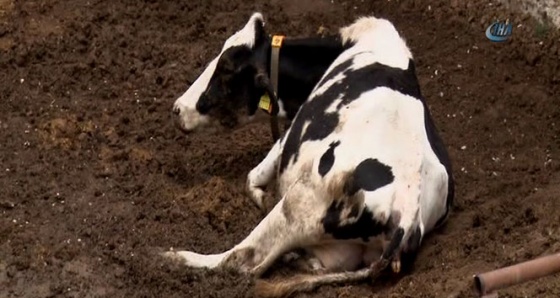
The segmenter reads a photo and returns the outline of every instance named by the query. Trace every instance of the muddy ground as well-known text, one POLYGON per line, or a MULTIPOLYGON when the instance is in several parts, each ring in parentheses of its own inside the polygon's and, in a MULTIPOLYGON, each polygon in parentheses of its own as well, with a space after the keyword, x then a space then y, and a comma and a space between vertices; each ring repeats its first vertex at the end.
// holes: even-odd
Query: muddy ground
MULTIPOLYGON (((416 57, 421 86, 452 157, 457 181, 457 204, 446 227, 426 239, 413 272, 399 279, 384 278, 372 284, 325 287, 300 297, 471 297, 472 274, 560 251, 560 159, 560 98, 560 36, 549 28, 488 1, 433 0, 389 1, 293 0, 253 1, 231 0, 146 1, 52 0, 20 1, 0 0, 0 297, 250 297, 252 281, 229 272, 207 273, 169 264, 153 253, 159 249, 182 248, 207 253, 223 251, 244 238, 263 216, 244 194, 245 176, 265 156, 271 144, 268 126, 257 122, 234 132, 184 136, 174 128, 171 116, 172 103, 219 50, 223 41, 246 22, 252 11, 263 11, 270 32, 295 36, 314 35, 322 25, 330 33, 366 13, 390 18, 403 34, 416 57), (508 18, 516 24, 510 41, 492 44, 483 33, 492 20, 508 18)), ((501 291, 502 297, 560 297, 560 277, 552 276, 501 291)))

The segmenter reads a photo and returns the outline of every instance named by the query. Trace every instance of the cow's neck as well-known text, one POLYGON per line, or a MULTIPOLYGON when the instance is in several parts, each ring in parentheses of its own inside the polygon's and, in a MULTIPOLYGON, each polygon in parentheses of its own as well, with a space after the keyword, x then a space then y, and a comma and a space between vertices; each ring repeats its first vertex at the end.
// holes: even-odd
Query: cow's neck
MULTIPOLYGON (((309 38, 285 38, 280 49, 279 60, 278 89, 277 91, 279 99, 282 103, 288 119, 293 119, 302 103, 307 99, 313 89, 327 69, 345 48, 339 35, 334 36, 309 38)), ((267 61, 267 68, 270 75, 270 60, 271 58, 269 46, 267 61)))

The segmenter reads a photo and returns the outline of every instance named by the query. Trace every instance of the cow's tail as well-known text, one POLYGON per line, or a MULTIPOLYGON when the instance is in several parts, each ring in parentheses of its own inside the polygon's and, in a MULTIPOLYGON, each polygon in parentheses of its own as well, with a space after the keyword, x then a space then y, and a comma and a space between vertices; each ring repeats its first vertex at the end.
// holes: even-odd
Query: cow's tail
POLYGON ((290 278, 267 280, 260 279, 256 281, 254 292, 256 297, 266 297, 271 298, 286 297, 298 292, 310 291, 322 285, 331 284, 338 284, 363 281, 371 276, 372 272, 371 268, 368 267, 357 271, 324 274, 320 275, 297 275, 290 278))

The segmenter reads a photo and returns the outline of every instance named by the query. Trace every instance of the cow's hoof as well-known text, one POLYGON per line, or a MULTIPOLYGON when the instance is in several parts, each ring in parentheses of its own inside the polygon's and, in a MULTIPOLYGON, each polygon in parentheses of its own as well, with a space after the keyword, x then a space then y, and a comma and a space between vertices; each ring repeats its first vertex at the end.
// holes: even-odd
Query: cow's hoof
POLYGON ((263 210, 265 209, 264 202, 263 197, 264 199, 265 194, 264 190, 258 187, 252 186, 252 185, 248 183, 247 188, 248 195, 250 196, 253 201, 258 207, 259 209, 263 210))
POLYGON ((310 257, 307 261, 309 268, 309 270, 313 273, 319 274, 323 274, 326 273, 326 269, 318 258, 312 257, 310 257))
POLYGON ((169 251, 159 254, 165 258, 169 259, 180 264, 185 265, 189 267, 199 267, 200 265, 198 261, 202 261, 201 255, 196 253, 185 251, 169 251))
POLYGON ((185 262, 185 259, 175 251, 165 251, 167 252, 163 252, 159 253, 161 257, 177 262, 181 262, 181 263, 185 262))
POLYGON ((392 271, 397 274, 400 273, 401 269, 401 264, 400 260, 393 260, 391 264, 392 271))
POLYGON ((282 256, 282 260, 284 263, 288 263, 293 262, 301 258, 301 256, 299 253, 293 252, 288 252, 282 256))
POLYGON ((225 255, 223 254, 209 255, 205 255, 189 251, 170 251, 162 254, 168 258, 178 262, 183 265, 193 268, 214 268, 218 266, 223 259, 225 255))

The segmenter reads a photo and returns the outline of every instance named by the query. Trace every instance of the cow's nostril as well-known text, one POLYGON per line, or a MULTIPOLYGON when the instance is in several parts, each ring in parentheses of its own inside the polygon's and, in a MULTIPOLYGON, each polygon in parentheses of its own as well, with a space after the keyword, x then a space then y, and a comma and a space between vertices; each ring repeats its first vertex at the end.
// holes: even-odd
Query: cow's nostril
POLYGON ((180 108, 178 107, 174 107, 173 110, 173 114, 178 115, 180 114, 180 108))
POLYGON ((185 129, 187 128, 184 128, 181 122, 177 119, 177 121, 174 121, 175 127, 179 129, 181 131, 186 134, 190 133, 192 131, 185 129))

